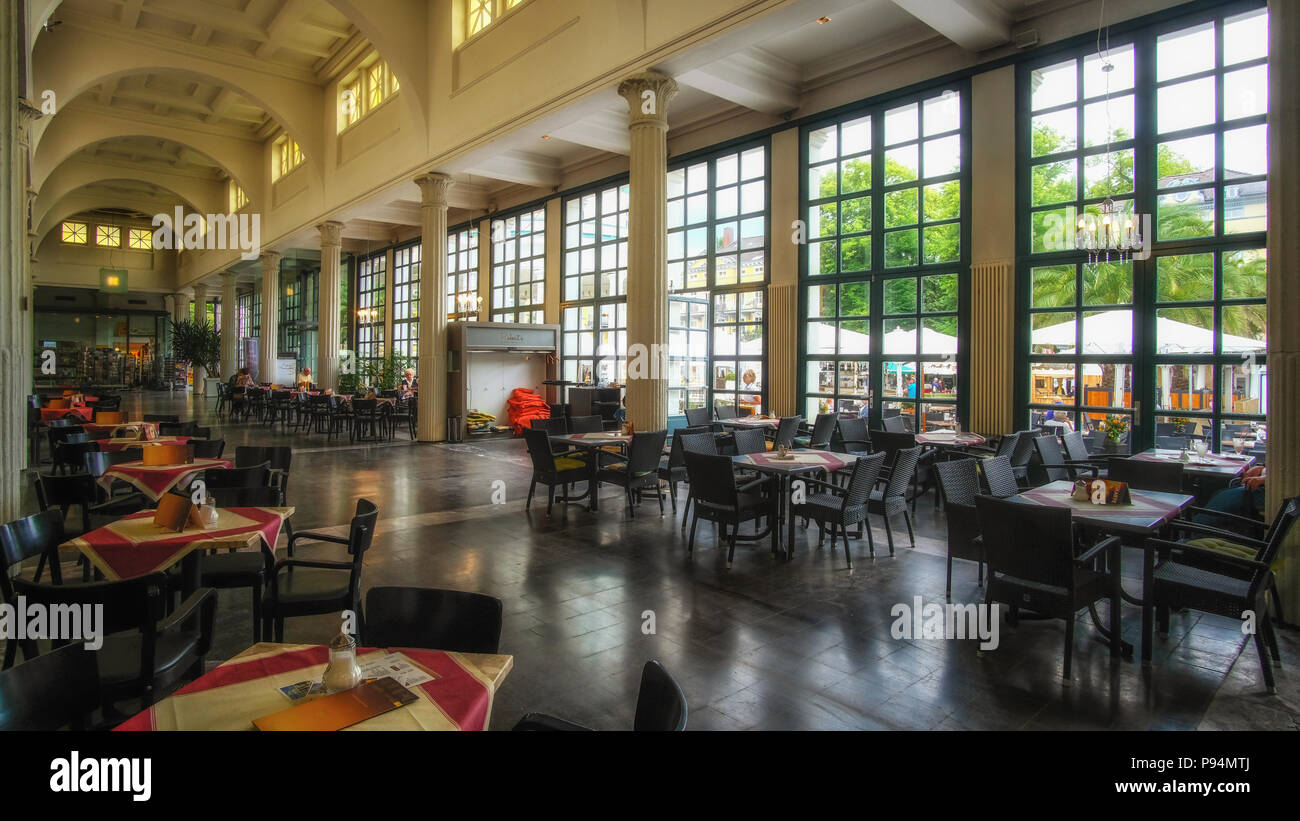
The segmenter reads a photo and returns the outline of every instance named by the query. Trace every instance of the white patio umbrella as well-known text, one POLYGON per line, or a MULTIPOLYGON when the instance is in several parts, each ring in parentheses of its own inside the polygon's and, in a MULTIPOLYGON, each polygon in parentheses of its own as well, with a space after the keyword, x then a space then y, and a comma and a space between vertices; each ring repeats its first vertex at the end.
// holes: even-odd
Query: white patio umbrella
MULTIPOLYGON (((1132 312, 1125 310, 1111 310, 1086 318, 1082 354, 1126 354, 1132 352, 1132 312)), ((1174 354, 1207 352, 1213 349, 1213 330, 1158 315, 1156 322, 1158 354, 1174 354)), ((1072 319, 1034 330, 1032 334, 1033 345, 1065 347, 1076 345, 1076 322, 1072 319)), ((1261 341, 1224 333, 1222 350, 1225 354, 1262 350, 1261 341)))

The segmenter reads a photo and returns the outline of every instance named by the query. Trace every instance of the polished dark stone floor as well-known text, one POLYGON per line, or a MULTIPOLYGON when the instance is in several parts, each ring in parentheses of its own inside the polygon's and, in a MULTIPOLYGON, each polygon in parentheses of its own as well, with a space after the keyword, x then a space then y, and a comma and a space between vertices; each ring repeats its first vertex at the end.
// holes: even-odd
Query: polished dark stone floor
MULTIPOLYGON (((818 550, 812 529, 789 564, 774 560, 766 546, 739 546, 732 569, 708 528, 701 527, 693 560, 672 512, 662 519, 652 500, 630 519, 617 488, 606 488, 598 515, 576 504, 547 520, 543 506, 524 513, 530 467, 520 440, 432 446, 407 443, 353 446, 316 435, 271 432, 255 424, 225 424, 212 414, 212 399, 195 408, 190 397, 150 394, 128 398, 126 408, 198 418, 216 426, 231 455, 236 444, 292 444, 295 451, 289 494, 297 530, 334 528, 341 536, 356 498, 371 498, 382 510, 375 545, 366 558, 363 587, 393 584, 436 586, 489 593, 506 601, 501 651, 515 656, 515 667, 496 698, 492 726, 507 729, 527 710, 547 711, 596 728, 630 728, 640 668, 646 659, 659 658, 678 679, 690 701, 690 729, 1296 729, 1300 724, 1300 685, 1294 673, 1300 646, 1294 631, 1282 631, 1284 669, 1278 671, 1279 696, 1265 694, 1254 649, 1235 622, 1192 614, 1175 614, 1168 639, 1158 639, 1153 668, 1112 660, 1085 618, 1077 633, 1072 685, 1061 682, 1063 624, 1056 621, 1023 621, 1015 628, 1002 621, 998 649, 979 653, 975 642, 891 638, 891 608, 897 603, 944 602, 943 518, 926 495, 918 505, 917 546, 888 559, 878 519, 875 532, 881 558, 870 560, 864 544, 854 541, 855 569, 847 571, 841 551, 818 550), (504 483, 505 504, 492 504, 497 482, 504 483)), ((233 656, 251 642, 247 594, 222 590, 214 662, 233 656)), ((289 620, 286 641, 326 642, 337 627, 334 617, 289 620)), ((973 563, 955 563, 953 602, 982 601, 973 563)), ((1125 607, 1124 635, 1137 642, 1141 613, 1125 607)), ((302 550, 333 556, 330 546, 302 550)))

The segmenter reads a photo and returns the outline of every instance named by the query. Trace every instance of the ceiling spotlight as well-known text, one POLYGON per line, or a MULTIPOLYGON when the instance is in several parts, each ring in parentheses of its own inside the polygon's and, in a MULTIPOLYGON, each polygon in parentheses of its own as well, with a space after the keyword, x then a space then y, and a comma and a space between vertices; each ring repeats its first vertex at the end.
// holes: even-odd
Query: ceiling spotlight
POLYGON ((543 135, 539 138, 543 140, 547 140, 551 139, 550 135, 543 135))
POLYGON ((49 31, 63 22, 60 20, 47 20, 42 26, 43 30, 49 31))
POLYGON ((820 25, 830 22, 831 18, 828 16, 823 16, 818 18, 816 22, 820 25))

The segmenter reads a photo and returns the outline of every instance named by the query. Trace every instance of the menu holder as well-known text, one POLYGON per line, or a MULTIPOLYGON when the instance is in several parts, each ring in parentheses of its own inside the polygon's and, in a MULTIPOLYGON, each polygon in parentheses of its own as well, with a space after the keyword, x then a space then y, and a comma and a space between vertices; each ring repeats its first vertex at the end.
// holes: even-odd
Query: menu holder
POLYGON ((188 528, 204 528, 198 509, 188 497, 166 492, 158 501, 158 506, 155 512, 154 521, 155 526, 176 532, 182 532, 188 528))
POLYGON ((1098 479, 1088 480, 1080 479, 1075 482, 1071 494, 1072 499, 1099 505, 1127 505, 1132 504, 1131 495, 1127 483, 1123 482, 1098 479))
POLYGON ((193 447, 184 443, 160 443, 144 449, 142 455, 142 461, 145 466, 159 466, 183 464, 189 464, 193 462, 193 447))
POLYGON ((262 731, 337 731, 404 706, 417 700, 418 696, 391 677, 385 677, 365 682, 352 689, 319 698, 254 720, 254 727, 262 731))

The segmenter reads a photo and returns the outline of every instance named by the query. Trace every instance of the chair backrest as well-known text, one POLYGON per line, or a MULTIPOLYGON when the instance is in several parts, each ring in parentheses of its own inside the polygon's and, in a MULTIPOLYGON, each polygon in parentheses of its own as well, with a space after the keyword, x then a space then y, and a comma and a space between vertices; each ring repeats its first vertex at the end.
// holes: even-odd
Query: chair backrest
MULTIPOLYGON (((1300 496, 1294 496, 1284 500, 1266 534, 1265 545, 1255 559, 1266 566, 1271 567, 1300 515, 1300 496)), ((1258 592, 1258 586, 1266 575, 1263 571, 1256 573, 1252 582, 1251 597, 1258 592)))
POLYGON ((995 497, 1004 498, 1016 495, 1020 492, 1009 457, 1004 455, 981 460, 980 469, 983 474, 988 492, 995 497))
POLYGON ((139 460, 139 452, 132 449, 125 449, 120 451, 110 452, 97 451, 85 453, 83 457, 86 471, 92 477, 97 479, 103 475, 109 467, 126 462, 139 460))
POLYGON ((181 422, 161 422, 158 424, 159 434, 163 436, 195 436, 197 425, 193 420, 181 422))
POLYGON ((494 654, 498 652, 503 615, 503 602, 498 598, 478 593, 429 588, 397 586, 372 587, 366 594, 363 623, 363 640, 366 645, 386 648, 405 647, 435 649, 449 652, 494 654))
POLYGON ((52 425, 47 432, 47 439, 52 451, 58 444, 68 441, 90 441, 86 435, 84 427, 77 425, 72 425, 56 426, 52 425))
POLYGON ((371 501, 359 498, 350 525, 348 552, 353 557, 353 583, 354 591, 359 582, 359 573, 364 553, 369 549, 372 543, 378 515, 378 508, 371 501))
POLYGON ((908 487, 911 483, 923 449, 919 446, 897 450, 891 466, 890 477, 884 492, 884 498, 904 496, 908 487))
MULTIPOLYGON (((683 454, 691 452, 709 455, 718 455, 716 436, 711 432, 706 432, 686 434, 679 432, 674 437, 674 441, 681 440, 683 454)), ((683 457, 683 465, 686 462, 683 457)))
POLYGON ((290 470, 292 459, 292 448, 288 446, 237 446, 235 452, 234 464, 236 468, 251 467, 267 463, 274 469, 286 472, 290 470))
POLYGON ((1034 441, 1037 437, 1033 431, 1020 431, 1014 449, 1011 455, 1011 463, 1013 468, 1020 468, 1027 467, 1035 451, 1034 441))
POLYGON ((666 429, 658 431, 635 432, 629 446, 627 468, 630 476, 638 476, 657 472, 667 435, 666 429))
POLYGON ((766 440, 763 429, 758 428, 742 428, 734 431, 733 436, 737 455, 760 453, 766 452, 766 440))
POLYGON ((1037 454, 1041 463, 1041 469, 1042 477, 1048 482, 1069 479, 1071 474, 1064 465, 1065 460, 1060 443, 1055 436, 1037 436, 1033 438, 1037 454))
POLYGON ((237 487, 262 487, 269 486, 270 474, 270 466, 268 462, 257 466, 242 468, 210 468, 204 471, 204 481, 208 490, 237 487))
POLYGON ((995 456, 1005 456, 1009 458, 1015 453, 1020 437, 1020 433, 1010 433, 1002 435, 995 456))
POLYGON ((358 416, 375 416, 378 408, 378 399, 353 398, 350 403, 354 414, 358 416))
POLYGON ((522 430, 522 432, 533 467, 534 472, 538 474, 548 474, 556 472, 556 468, 549 433, 544 428, 530 428, 522 430))
POLYGON ((686 463, 692 496, 698 501, 718 506, 735 508, 738 503, 738 494, 732 460, 730 456, 709 454, 692 451, 688 447, 685 453, 686 463))
POLYGON ((1090 455, 1082 431, 1072 431, 1062 435, 1062 440, 1064 445, 1069 459, 1073 461, 1085 461, 1089 459, 1090 455))
POLYGON ((731 403, 716 403, 714 409, 716 418, 720 420, 725 419, 733 419, 739 416, 736 405, 731 403))
POLYGON ((865 450, 868 446, 869 440, 866 420, 858 418, 839 418, 836 422, 841 442, 846 452, 865 450))
POLYGON ((873 452, 886 452, 886 465, 892 464, 897 453, 905 449, 916 447, 915 435, 911 433, 876 430, 872 430, 870 434, 870 440, 873 452))
POLYGON ((224 439, 210 440, 212 439, 198 439, 189 441, 194 449, 194 454, 196 458, 220 458, 224 451, 225 443, 224 439))
POLYGON ((567 417, 569 433, 592 433, 604 431, 603 418, 599 415, 587 415, 589 416, 567 417))
POLYGON ((167 580, 165 574, 153 574, 119 581, 93 582, 63 585, 38 584, 21 578, 13 580, 14 594, 26 597, 28 604, 62 605, 103 604, 102 627, 104 635, 128 630, 141 632, 147 637, 153 637, 157 620, 165 616, 167 580))
POLYGON ((828 449, 836 424, 836 416, 832 413, 817 414, 812 430, 809 443, 813 448, 822 449, 828 449))
POLYGON ((799 427, 804 421, 802 416, 780 417, 774 440, 774 446, 778 446, 785 445, 787 448, 792 446, 799 427))
POLYGON ((66 727, 76 730, 83 729, 87 718, 100 704, 100 687, 97 655, 76 644, 57 649, 0 673, 0 732, 16 730, 51 731, 66 727))
POLYGON ((964 505, 973 505, 975 496, 980 492, 977 460, 972 458, 937 461, 934 466, 937 472, 939 484, 945 503, 964 505))
POLYGON ((1176 461, 1158 462, 1139 459, 1115 457, 1108 460, 1107 478, 1113 481, 1122 481, 1134 489, 1172 493, 1181 493, 1183 485, 1183 465, 1176 461))
POLYGON ((39 513, 0 525, 0 592, 4 601, 12 603, 14 594, 8 570, 30 558, 46 555, 50 561, 57 563, 58 546, 64 541, 64 516, 57 508, 51 507, 39 513))
POLYGON ((685 464, 683 442, 683 435, 679 429, 672 437, 669 443, 669 456, 667 466, 670 468, 684 468, 685 464))
POLYGON ((1071 512, 1070 508, 1030 505, 980 494, 975 500, 985 552, 991 574, 1005 575, 1016 579, 1072 590, 1074 583, 1074 538, 1071 512))
POLYGON ((59 444, 55 449, 53 458, 56 464, 67 464, 75 470, 80 470, 84 465, 84 454, 101 450, 99 441, 68 441, 59 444))
POLYGON ((907 426, 906 421, 900 413, 893 415, 882 417, 883 429, 888 432, 901 433, 907 432, 907 426))
POLYGON ((685 697, 679 685, 658 660, 653 659, 644 664, 633 727, 634 731, 684 731, 687 722, 688 707, 685 697))
POLYGON ((881 452, 858 457, 855 461, 846 492, 842 495, 841 510, 847 510, 864 505, 867 501, 878 480, 881 471, 885 463, 886 455, 881 452))
POLYGON ((685 415, 687 425, 692 426, 696 426, 709 425, 712 413, 710 409, 706 407, 697 407, 695 408, 686 408, 685 415))
POLYGON ((530 428, 544 430, 553 435, 563 435, 567 433, 567 426, 566 421, 563 417, 535 418, 531 419, 529 424, 530 428))

